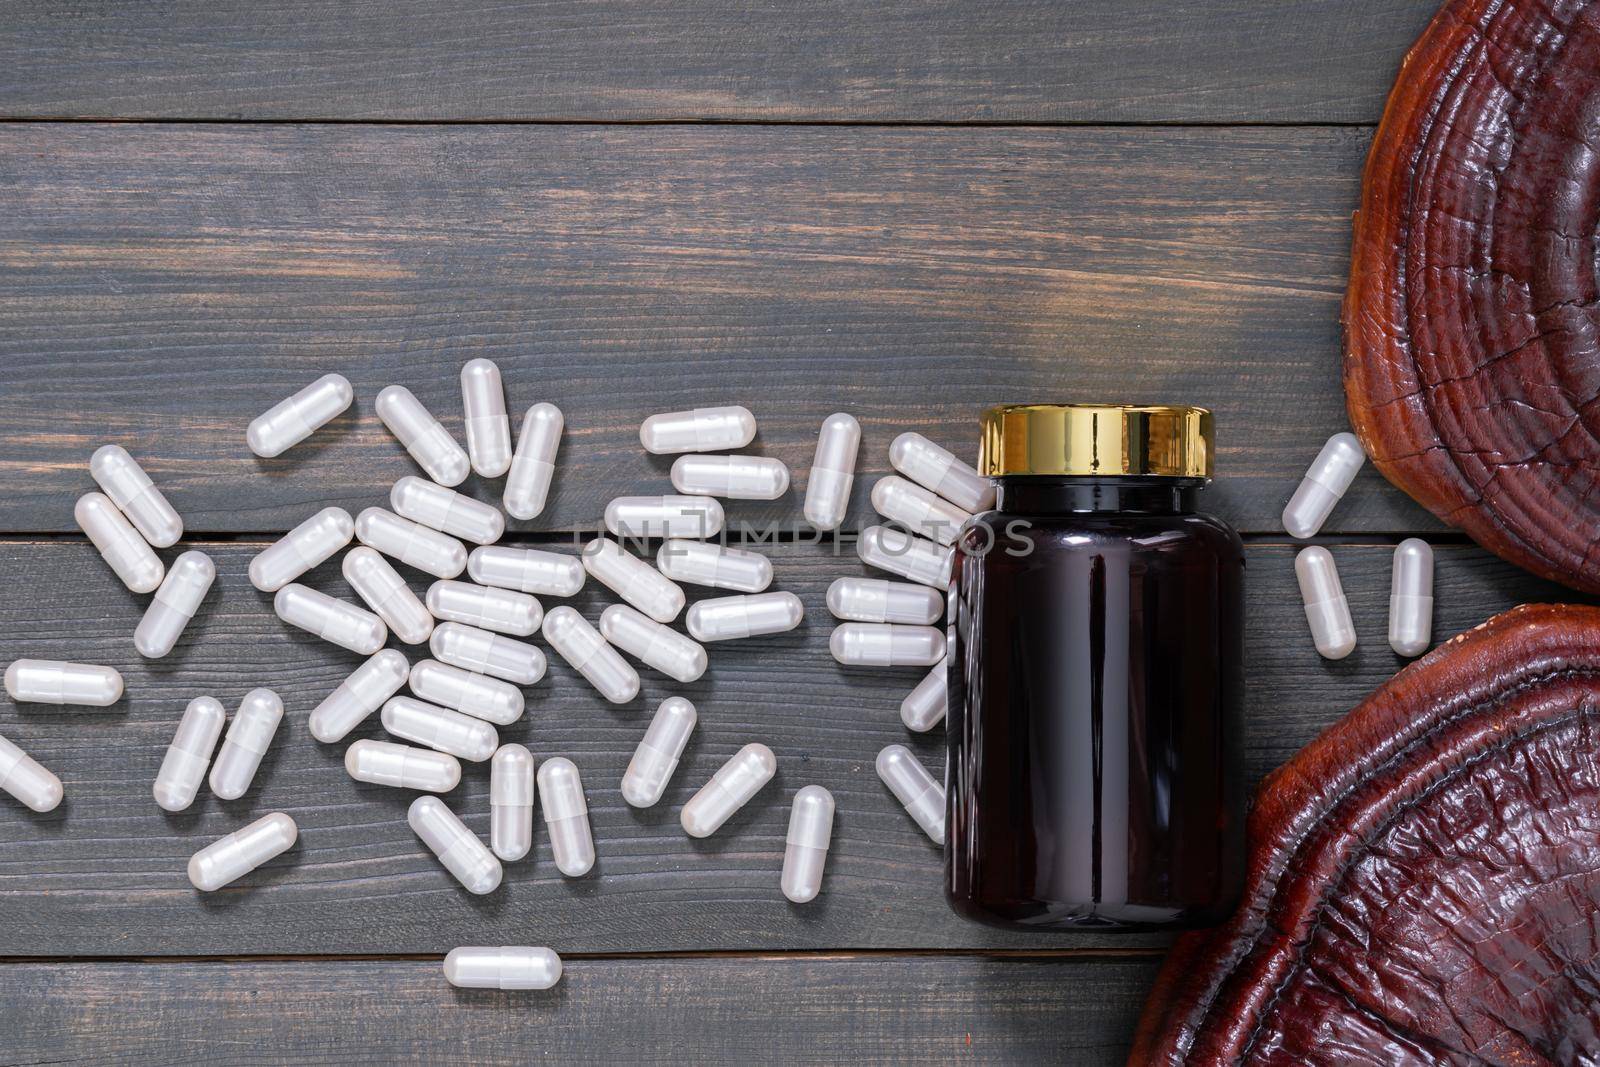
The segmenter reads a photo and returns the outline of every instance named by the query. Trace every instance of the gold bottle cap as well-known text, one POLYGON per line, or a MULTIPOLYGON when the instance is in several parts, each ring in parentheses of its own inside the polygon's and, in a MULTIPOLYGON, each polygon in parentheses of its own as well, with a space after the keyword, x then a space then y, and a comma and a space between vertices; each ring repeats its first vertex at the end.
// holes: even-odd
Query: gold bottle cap
POLYGON ((1208 409, 1189 406, 1061 404, 1057 405, 1004 405, 989 409, 983 414, 979 472, 988 478, 1016 475, 1089 476, 1143 475, 1210 479, 1213 469, 1213 417, 1208 409))

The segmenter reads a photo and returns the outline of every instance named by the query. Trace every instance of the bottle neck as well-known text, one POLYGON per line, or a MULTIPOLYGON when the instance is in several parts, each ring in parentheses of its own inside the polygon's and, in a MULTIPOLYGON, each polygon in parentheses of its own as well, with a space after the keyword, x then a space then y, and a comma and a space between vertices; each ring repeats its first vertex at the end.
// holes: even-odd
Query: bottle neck
POLYGON ((1024 514, 1085 513, 1185 514, 1195 512, 1198 491, 1205 483, 1200 479, 1157 477, 1085 477, 1014 476, 997 479, 996 510, 1024 514))

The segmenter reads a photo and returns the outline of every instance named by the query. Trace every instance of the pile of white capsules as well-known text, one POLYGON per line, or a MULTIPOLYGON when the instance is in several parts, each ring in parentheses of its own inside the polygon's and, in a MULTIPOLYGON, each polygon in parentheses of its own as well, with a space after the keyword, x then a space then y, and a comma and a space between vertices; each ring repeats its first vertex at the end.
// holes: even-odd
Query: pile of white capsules
MULTIPOLYGON (((757 433, 754 415, 737 405, 652 415, 640 427, 641 444, 653 454, 678 454, 670 474, 677 495, 616 498, 605 509, 605 527, 615 539, 661 539, 654 567, 601 534, 578 555, 498 545, 505 523, 498 509, 454 491, 470 472, 505 478, 503 509, 524 521, 543 512, 564 425, 562 411, 544 402, 527 410, 514 453, 502 381, 494 362, 475 358, 461 370, 467 449, 403 386, 380 391, 374 410, 428 477, 404 477, 391 488, 390 510, 323 508, 252 559, 248 574, 285 622, 368 658, 309 714, 308 730, 320 743, 336 744, 375 712, 395 741, 357 740, 346 750, 345 767, 355 780, 421 792, 407 813, 413 831, 468 892, 485 895, 500 886, 504 863, 524 859, 532 849, 535 790, 561 874, 580 878, 594 866, 595 850, 579 768, 560 755, 539 764, 525 745, 500 743, 497 731, 523 715, 523 693, 546 675, 546 654, 525 639, 536 632, 606 700, 621 704, 637 697, 641 679, 622 652, 679 682, 694 682, 707 669, 706 643, 788 631, 802 622, 803 604, 792 592, 770 592, 772 563, 760 554, 707 541, 724 527, 723 499, 777 499, 788 489, 789 471, 775 458, 711 454, 745 447, 757 433), (487 847, 438 796, 459 785, 462 761, 490 763, 490 833, 487 847), (569 605, 545 610, 537 597, 573 597, 591 576, 619 597, 593 625, 569 605), (346 548, 341 571, 366 608, 296 583, 297 578, 346 548), (393 567, 396 562, 438 579, 420 600, 393 567), (426 644, 434 657, 415 663, 385 645, 391 632, 402 644, 426 644), (735 592, 689 606, 679 582, 735 592), (669 626, 683 612, 688 637, 669 626)), ((952 454, 916 433, 896 438, 889 457, 899 473, 876 484, 871 500, 896 526, 871 526, 857 541, 862 561, 910 581, 841 578, 827 591, 828 606, 842 622, 829 641, 833 656, 847 666, 933 666, 901 706, 910 729, 928 731, 945 716, 944 636, 938 629, 960 524, 993 500, 990 485, 952 454)), ((158 659, 172 650, 215 579, 214 563, 202 551, 185 551, 166 569, 154 549, 176 545, 184 529, 179 515, 126 449, 110 444, 93 453, 89 471, 100 488, 77 501, 74 518, 118 577, 133 593, 154 595, 133 636, 140 655, 158 659)), ((269 688, 246 694, 226 731, 224 707, 206 695, 187 704, 154 783, 154 800, 168 812, 189 808, 205 778, 220 799, 246 794, 284 716, 284 702, 269 688)), ((637 808, 659 801, 698 720, 694 704, 675 695, 661 702, 620 782, 622 797, 637 808)), ((861 435, 854 417, 840 412, 823 421, 806 490, 804 517, 818 531, 836 531, 846 514, 861 435)), ((820 893, 836 805, 828 789, 807 784, 793 798, 780 886, 791 902, 807 903, 820 893)), ((292 847, 299 834, 293 818, 277 811, 199 850, 187 869, 196 890, 215 892, 292 847)), ((107 665, 24 659, 9 664, 3 683, 15 701, 106 706, 122 697, 123 677, 107 665)), ((714 834, 776 775, 777 758, 767 745, 744 746, 682 807, 681 827, 694 838, 714 834)), ((350 382, 330 373, 256 418, 245 435, 252 452, 270 459, 307 438, 354 402, 350 382)), ((547 947, 463 947, 445 958, 447 980, 471 988, 543 989, 559 980, 562 961, 547 947)), ((877 758, 878 775, 932 841, 943 844, 945 790, 903 745, 890 745, 877 758)), ((59 778, 0 735, 0 788, 37 812, 53 810, 65 792, 59 778)))

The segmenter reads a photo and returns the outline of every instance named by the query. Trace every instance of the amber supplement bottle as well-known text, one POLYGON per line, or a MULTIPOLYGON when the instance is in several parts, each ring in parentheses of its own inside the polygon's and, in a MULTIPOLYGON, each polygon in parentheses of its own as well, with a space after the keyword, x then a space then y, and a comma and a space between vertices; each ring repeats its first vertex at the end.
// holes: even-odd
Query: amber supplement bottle
POLYGON ((1217 922, 1229 913, 1238 896, 1243 872, 1243 793, 1239 756, 1243 555, 1240 539, 1226 523, 1196 512, 1196 497, 1213 473, 1212 415, 1203 408, 1019 404, 985 412, 979 470, 998 482, 996 507, 975 516, 958 541, 950 622, 946 869, 948 899, 959 914, 989 924, 1035 928, 1173 928, 1217 922))

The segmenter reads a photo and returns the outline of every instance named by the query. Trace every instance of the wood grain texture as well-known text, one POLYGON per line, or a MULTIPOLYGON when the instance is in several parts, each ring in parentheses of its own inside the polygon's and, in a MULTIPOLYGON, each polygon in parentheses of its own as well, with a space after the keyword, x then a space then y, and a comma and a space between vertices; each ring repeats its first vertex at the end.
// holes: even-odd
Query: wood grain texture
POLYGON ((0 9, 0 113, 6 116, 252 119, 940 121, 1222 121, 1375 122, 1399 60, 1434 8, 1433 0, 1224 0, 1129 4, 1114 0, 1017 0, 886 2, 752 0, 732 6, 699 0, 590 0, 557 4, 348 0, 344 2, 123 4, 95 0, 70 6, 20 2, 0 9))

